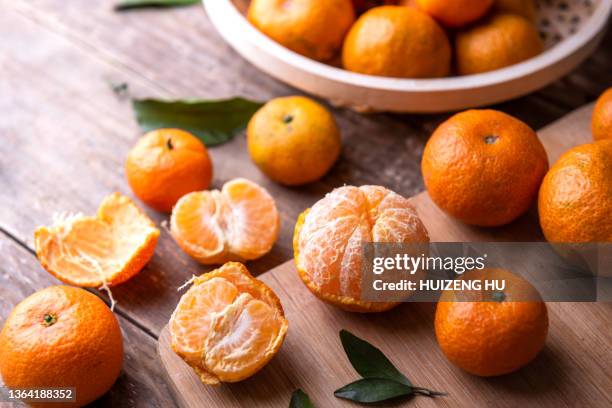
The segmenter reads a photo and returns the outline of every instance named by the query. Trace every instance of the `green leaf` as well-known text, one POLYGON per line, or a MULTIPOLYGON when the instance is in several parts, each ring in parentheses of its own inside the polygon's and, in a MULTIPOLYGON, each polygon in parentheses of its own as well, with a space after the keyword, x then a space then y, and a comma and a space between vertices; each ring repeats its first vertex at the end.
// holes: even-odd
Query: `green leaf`
POLYGON ((252 116, 263 104, 259 102, 252 101, 242 98, 233 98, 224 100, 190 100, 168 101, 152 99, 133 100, 133 108, 140 127, 145 132, 161 128, 178 128, 189 132, 195 135, 208 147, 218 145, 228 141, 245 128, 252 116))
POLYGON ((390 399, 404 396, 404 397, 413 395, 413 390, 411 386, 393 380, 381 378, 365 378, 349 384, 335 391, 334 394, 336 397, 363 403, 373 403, 385 401, 390 399))
POLYGON ((114 10, 120 11, 139 8, 162 7, 172 7, 192 5, 200 2, 202 0, 122 0, 114 6, 114 10))
POLYGON ((305 392, 300 389, 296 389, 292 394, 291 400, 288 408, 315 408, 309 397, 305 392))
POLYGON ((340 338, 345 352, 355 370, 364 378, 388 379, 408 386, 412 385, 410 381, 401 373, 397 369, 379 349, 362 339, 345 330, 340 330, 340 338))

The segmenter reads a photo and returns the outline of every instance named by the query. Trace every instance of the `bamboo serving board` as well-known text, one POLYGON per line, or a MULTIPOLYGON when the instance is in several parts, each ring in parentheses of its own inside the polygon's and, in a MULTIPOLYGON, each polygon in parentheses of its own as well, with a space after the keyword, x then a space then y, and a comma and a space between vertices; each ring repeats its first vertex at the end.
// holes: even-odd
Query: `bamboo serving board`
MULTIPOLYGON (((612 305, 601 303, 549 303, 550 330, 545 349, 531 364, 515 373, 497 378, 481 378, 470 375, 455 367, 445 359, 437 344, 433 327, 435 303, 405 303, 386 313, 365 315, 345 312, 321 302, 308 291, 297 275, 292 260, 265 273, 259 277, 277 293, 283 305, 289 324, 288 334, 279 352, 271 362, 253 377, 241 383, 204 386, 185 363, 171 350, 167 326, 161 333, 158 348, 161 360, 178 400, 185 408, 206 407, 287 407, 293 390, 300 388, 307 392, 317 407, 353 407, 358 405, 333 397, 334 390, 359 378, 343 352, 338 333, 342 329, 346 329, 378 346, 415 385, 448 392, 449 396, 433 399, 418 397, 406 402, 405 406, 424 407, 508 407, 527 406, 550 407, 612 407, 612 365, 610 357, 612 314, 612 305)), ((534 210, 508 227, 500 229, 471 228, 449 219, 430 200, 425 192, 412 199, 430 233, 432 241, 532 241, 541 239, 534 210)), ((590 141, 589 120, 592 106, 586 106, 545 128, 539 134, 547 149, 552 163, 560 154, 571 146, 590 141)))

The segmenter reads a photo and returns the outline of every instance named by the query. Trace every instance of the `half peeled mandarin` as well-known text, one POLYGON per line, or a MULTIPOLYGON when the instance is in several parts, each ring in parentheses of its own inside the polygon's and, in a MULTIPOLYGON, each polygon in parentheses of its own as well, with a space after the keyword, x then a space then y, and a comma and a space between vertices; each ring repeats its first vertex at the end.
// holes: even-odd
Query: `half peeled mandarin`
POLYGON ((280 219, 275 202, 266 190, 255 183, 245 179, 235 179, 226 183, 221 190, 203 191, 187 194, 179 200, 173 210, 170 223, 172 236, 185 252, 201 263, 206 264, 220 264, 232 260, 251 260, 259 258, 271 250, 278 236, 280 225, 280 219))
POLYGON ((280 301, 271 289, 262 282, 252 277, 244 265, 233 261, 216 270, 196 278, 190 288, 181 298, 169 322, 172 347, 175 352, 195 370, 204 384, 217 384, 221 382, 237 382, 250 377, 265 365, 278 351, 284 339, 288 326, 280 301))

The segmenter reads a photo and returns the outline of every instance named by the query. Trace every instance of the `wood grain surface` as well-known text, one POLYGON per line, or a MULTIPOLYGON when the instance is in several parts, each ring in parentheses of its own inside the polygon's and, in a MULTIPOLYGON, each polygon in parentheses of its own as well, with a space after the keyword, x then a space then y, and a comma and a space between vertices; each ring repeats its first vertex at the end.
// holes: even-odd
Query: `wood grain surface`
MULTIPOLYGON (((309 292, 299 277, 292 260, 258 277, 277 293, 283 305, 289 324, 287 337, 278 355, 262 371, 243 383, 225 384, 215 387, 203 385, 191 369, 171 349, 168 329, 163 329, 159 342, 159 352, 177 399, 186 408, 205 406, 240 407, 245 406, 286 407, 292 391, 300 387, 308 393, 317 407, 354 406, 349 402, 335 398, 332 391, 358 378, 345 356, 338 337, 339 330, 346 329, 378 346, 415 385, 448 392, 448 397, 432 399, 416 397, 413 406, 421 407, 606 407, 612 404, 612 363, 609 358, 612 335, 609 328, 612 323, 612 305, 604 303, 548 303, 550 326, 546 347, 532 363, 515 373, 497 378, 478 378, 452 366, 440 352, 433 329, 434 303, 405 303, 388 313, 363 315, 341 311, 320 301, 309 292)), ((473 228, 451 219, 434 205, 425 191, 412 199, 434 242, 541 240, 539 227, 532 213, 503 228, 473 228)), ((569 147, 590 141, 589 122, 592 104, 576 111, 542 130, 539 134, 552 161, 569 147)))
MULTIPOLYGON (((224 44, 209 22, 201 6, 116 13, 112 8, 115 0, 0 0, 0 233, 7 244, 0 246, 1 257, 14 257, 31 278, 27 282, 18 275, 4 281, 0 323, 19 300, 44 285, 59 284, 40 267, 33 254, 33 232, 36 226, 50 223, 53 212, 66 211, 93 213, 104 196, 116 190, 132 196, 124 177, 123 164, 128 151, 140 135, 127 99, 116 97, 109 83, 127 83, 133 97, 183 98, 187 97, 218 98, 239 95, 259 100, 298 92, 257 71, 224 44)), ((269 255, 248 265, 255 274, 263 272, 292 258, 290 239, 296 215, 334 187, 344 184, 382 184, 410 197, 423 189, 419 167, 423 146, 432 130, 449 115, 360 115, 350 111, 333 109, 343 134, 344 149, 338 163, 322 181, 300 189, 283 188, 263 178, 248 159, 243 135, 230 143, 211 150, 215 172, 213 184, 216 188, 235 176, 246 176, 265 186, 275 196, 282 215, 282 233, 277 245, 269 255)), ((134 344, 153 344, 181 295, 175 290, 191 276, 207 270, 182 253, 164 230, 155 257, 137 277, 113 290, 124 333, 134 333, 134 344)), ((612 33, 608 33, 598 52, 571 75, 530 96, 496 106, 538 129, 591 100, 612 83, 612 33)), ((136 400, 144 406, 169 406, 163 394, 139 387, 129 389, 118 384, 111 393, 125 396, 125 406, 136 400)), ((155 384, 163 384, 162 369, 150 354, 137 352, 143 356, 127 360, 135 372, 143 372, 155 384)), ((149 215, 158 223, 169 217, 146 208, 149 215)))

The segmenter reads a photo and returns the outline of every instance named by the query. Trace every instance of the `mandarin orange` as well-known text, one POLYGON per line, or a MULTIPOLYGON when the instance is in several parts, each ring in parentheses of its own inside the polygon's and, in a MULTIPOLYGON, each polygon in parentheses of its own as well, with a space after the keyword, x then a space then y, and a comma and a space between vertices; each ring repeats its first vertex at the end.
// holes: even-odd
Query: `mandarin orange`
POLYGON ((247 140, 250 157, 260 170, 270 178, 282 184, 293 186, 314 182, 325 175, 339 157, 341 149, 340 131, 332 115, 326 108, 309 98, 298 96, 275 98, 266 104, 250 119, 247 130, 247 140))
POLYGON ((226 182, 221 190, 194 192, 182 197, 172 211, 170 226, 171 235, 182 249, 193 258, 204 264, 220 264, 232 260, 251 260, 259 258, 269 252, 276 241, 280 227, 280 217, 274 200, 266 190, 252 181, 240 178, 226 182))
POLYGON ((575 147, 566 152, 551 168, 544 178, 539 193, 538 207, 541 227, 547 240, 551 242, 569 243, 578 242, 612 242, 612 140, 604 140, 575 147))
POLYGON ((444 291, 438 302, 435 315, 435 330, 437 339, 442 351, 451 362, 469 373, 480 376, 495 376, 510 373, 522 367, 534 359, 544 346, 548 330, 548 317, 546 305, 534 287, 527 281, 521 277, 503 269, 484 269, 468 271, 458 279, 479 281, 496 279, 505 281, 506 289, 502 291, 444 291))
POLYGON ((282 0, 252 0, 249 5, 248 16, 249 21, 263 33, 280 44, 298 53, 313 59, 324 61, 330 59, 335 56, 341 47, 344 37, 355 19, 355 12, 351 0, 294 0, 290 1, 282 0))
POLYGON ((422 171, 426 187, 431 198, 443 211, 465 223, 480 226, 497 226, 509 223, 527 211, 537 194, 541 182, 548 168, 548 161, 545 149, 532 129, 521 121, 505 113, 493 110, 469 110, 453 116, 437 128, 426 145, 422 160, 422 171))
POLYGON ((334 190, 300 215, 295 228, 293 245, 295 261, 299 275, 310 291, 322 300, 350 311, 365 312, 376 312, 388 310, 398 304, 390 302, 370 302, 361 300, 361 290, 363 253, 362 244, 370 242, 411 243, 426 243, 430 241, 427 231, 409 200, 381 186, 344 186, 334 190))
POLYGON ((612 139, 612 87, 601 94, 594 107, 591 124, 592 133, 594 140, 612 139))
POLYGON ((97 399, 109 390, 119 375, 123 360, 123 347, 121 330, 117 319, 104 302, 90 292, 77 288, 65 286, 52 286, 34 293, 15 306, 5 322, 0 335, 0 373, 3 382, 8 388, 17 389, 46 388, 74 388, 76 401, 53 404, 46 403, 40 405, 45 406, 77 407, 85 405, 97 399))
POLYGON ((257 279, 253 278, 245 266, 239 263, 229 262, 218 269, 195 278, 191 287, 181 298, 169 322, 172 348, 180 356, 195 370, 204 384, 217 384, 221 382, 235 382, 243 380, 253 375, 267 363, 278 351, 284 339, 288 325, 279 299, 269 287, 257 279))
POLYGON ((532 22, 521 16, 514 14, 504 13, 506 14, 496 14, 484 20, 457 33, 455 37, 455 49, 457 70, 460 75, 468 75, 492 71, 513 65, 534 57, 542 52, 543 44, 536 27, 532 22))
POLYGON ((473 22, 484 16, 491 6, 494 0, 417 0, 419 7, 424 11, 446 26, 451 27, 459 27, 473 22))
POLYGON ((451 50, 447 35, 434 20, 426 14, 414 8, 399 6, 380 6, 372 9, 363 14, 352 27, 344 43, 342 54, 343 67, 350 71, 371 75, 391 77, 418 78, 441 77, 447 75, 450 70, 451 50))
POLYGON ((177 129, 158 129, 143 136, 131 150, 126 161, 125 169, 128 182, 135 195, 152 208, 164 212, 170 212, 179 198, 188 193, 208 188, 212 179, 212 164, 205 146, 200 140, 188 132, 177 129))

